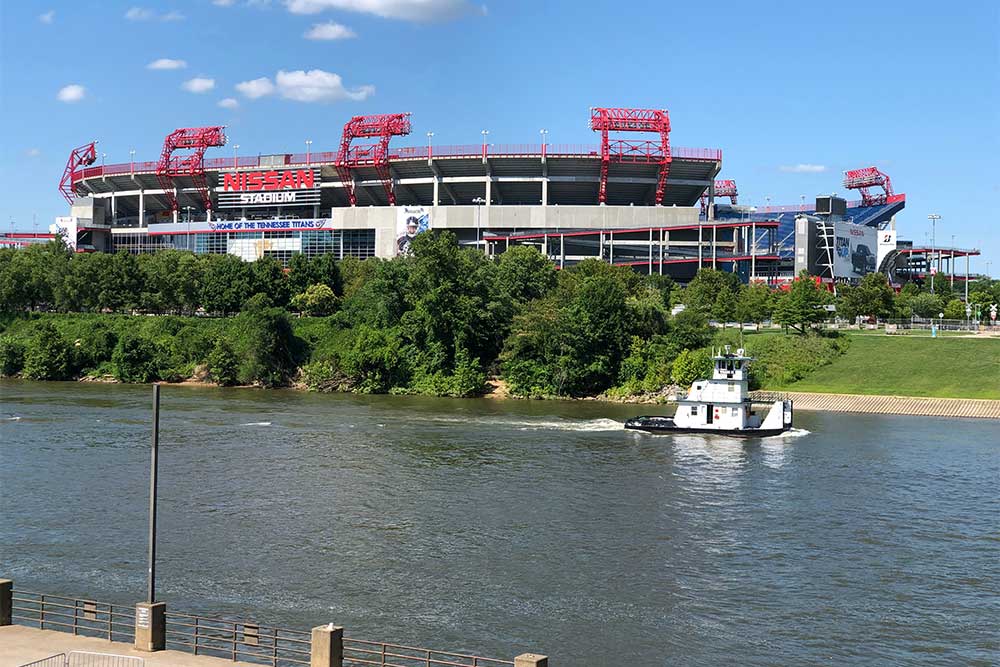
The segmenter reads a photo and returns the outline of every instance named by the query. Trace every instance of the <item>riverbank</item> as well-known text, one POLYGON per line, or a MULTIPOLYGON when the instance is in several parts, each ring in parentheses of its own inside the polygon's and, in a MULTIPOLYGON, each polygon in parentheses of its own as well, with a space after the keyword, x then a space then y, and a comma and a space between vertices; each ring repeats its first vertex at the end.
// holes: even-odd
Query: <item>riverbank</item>
POLYGON ((794 392, 785 392, 788 398, 792 399, 796 410, 915 416, 950 417, 1000 420, 1000 400, 939 398, 904 396, 895 396, 794 392))
POLYGON ((919 337, 915 338, 857 333, 850 335, 850 342, 843 354, 799 380, 783 386, 764 386, 765 389, 813 394, 852 394, 889 397, 897 396, 948 399, 971 399, 1000 400, 1000 340, 987 337, 919 337))

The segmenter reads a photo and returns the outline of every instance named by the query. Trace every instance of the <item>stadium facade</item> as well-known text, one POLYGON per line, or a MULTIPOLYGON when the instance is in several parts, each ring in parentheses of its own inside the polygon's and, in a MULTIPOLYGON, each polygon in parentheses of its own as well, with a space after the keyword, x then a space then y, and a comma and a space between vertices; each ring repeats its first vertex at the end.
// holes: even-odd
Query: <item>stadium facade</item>
POLYGON ((589 123, 600 139, 595 145, 491 144, 484 130, 482 144, 459 146, 426 146, 396 147, 390 141, 411 132, 409 113, 354 117, 346 123, 337 151, 240 156, 237 144, 231 156, 205 158, 207 151, 228 145, 224 127, 180 128, 167 136, 159 159, 99 166, 94 142, 72 151, 59 187, 70 205, 69 215, 58 218, 54 229, 79 251, 150 252, 166 248, 189 249, 199 253, 230 253, 251 261, 268 255, 286 263, 295 254, 335 253, 338 257, 390 257, 407 252, 414 235, 430 230, 449 230, 464 244, 494 256, 515 245, 533 245, 562 268, 592 257, 687 281, 701 265, 736 272, 745 280, 782 281, 803 267, 834 280, 850 280, 880 266, 891 250, 861 233, 877 262, 875 267, 854 246, 837 241, 838 235, 857 235, 843 225, 875 231, 895 230, 895 216, 905 205, 905 195, 893 193, 888 177, 874 167, 845 173, 844 187, 861 191, 862 201, 848 203, 835 197, 817 198, 815 206, 752 208, 739 205, 735 181, 717 179, 723 166, 721 149, 672 146, 668 111, 651 109, 593 108, 589 123))

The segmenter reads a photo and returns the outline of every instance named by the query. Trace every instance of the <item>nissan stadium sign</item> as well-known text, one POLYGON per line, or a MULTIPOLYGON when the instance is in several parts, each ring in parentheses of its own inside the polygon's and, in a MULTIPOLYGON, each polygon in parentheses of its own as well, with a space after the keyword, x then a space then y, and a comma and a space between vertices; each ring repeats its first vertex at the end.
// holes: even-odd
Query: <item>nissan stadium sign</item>
POLYGON ((221 184, 216 188, 219 209, 254 208, 282 205, 308 206, 320 204, 320 169, 281 169, 224 173, 221 184))

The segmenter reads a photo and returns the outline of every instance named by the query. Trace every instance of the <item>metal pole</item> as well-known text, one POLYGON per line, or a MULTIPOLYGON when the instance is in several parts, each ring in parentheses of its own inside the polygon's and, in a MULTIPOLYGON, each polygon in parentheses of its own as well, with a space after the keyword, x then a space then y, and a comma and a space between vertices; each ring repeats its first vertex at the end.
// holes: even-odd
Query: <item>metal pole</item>
POLYGON ((931 250, 931 254, 927 261, 928 270, 931 274, 931 294, 934 294, 935 290, 935 274, 940 265, 934 268, 933 264, 936 252, 936 238, 935 234, 936 228, 936 221, 942 217, 937 214, 930 214, 926 217, 932 221, 931 250))
POLYGON ((964 289, 965 297, 965 301, 968 305, 968 287, 969 283, 970 263, 970 254, 966 253, 966 262, 965 285, 964 289))
POLYGON ((156 511, 157 489, 159 415, 160 395, 160 388, 159 384, 153 384, 153 422, 150 473, 149 518, 149 543, 148 554, 149 558, 147 599, 149 603, 155 602, 155 563, 156 541, 156 511))

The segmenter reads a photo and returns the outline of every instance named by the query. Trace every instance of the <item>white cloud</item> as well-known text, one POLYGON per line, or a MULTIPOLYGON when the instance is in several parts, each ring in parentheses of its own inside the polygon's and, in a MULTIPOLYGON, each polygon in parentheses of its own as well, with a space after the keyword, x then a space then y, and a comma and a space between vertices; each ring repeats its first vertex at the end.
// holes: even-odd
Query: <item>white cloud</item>
POLYGON ((86 91, 84 86, 77 84, 70 84, 60 89, 57 95, 57 99, 62 102, 73 103, 80 101, 85 97, 86 91))
POLYGON ((198 94, 207 92, 211 90, 215 87, 215 79, 204 77, 196 77, 182 83, 182 88, 187 91, 198 94))
POLYGON ((127 20, 134 21, 147 21, 151 20, 170 21, 178 21, 184 19, 184 15, 176 11, 170 11, 163 14, 159 14, 155 11, 151 9, 142 7, 132 7, 126 11, 124 16, 127 20))
POLYGON ((235 5, 235 0, 213 0, 213 4, 220 7, 229 7, 235 5))
POLYGON ((827 167, 824 165, 801 163, 794 165, 783 165, 779 167, 780 171, 788 173, 821 173, 826 171, 827 167))
POLYGON ((153 70, 172 70, 185 68, 187 65, 186 61, 177 59, 161 58, 148 64, 146 68, 153 70))
POLYGON ((273 83, 267 76, 237 84, 235 88, 247 97, 253 99, 276 93, 286 99, 302 102, 334 102, 344 100, 363 101, 375 93, 375 87, 371 85, 363 85, 353 89, 346 88, 343 84, 342 78, 337 74, 317 69, 313 70, 279 71, 273 83))
POLYGON ((428 22, 455 18, 473 10, 473 5, 467 0, 285 0, 286 7, 292 14, 315 14, 330 10, 350 11, 374 15, 382 18, 421 22, 428 22))
POLYGON ((289 72, 279 71, 276 76, 276 84, 280 95, 284 98, 302 102, 333 102, 346 99, 354 101, 362 101, 374 94, 376 88, 372 85, 364 85, 351 90, 344 87, 341 77, 336 74, 317 69, 308 71, 299 70, 289 72))
POLYGON ((38 16, 39 21, 45 24, 49 24, 53 23, 55 15, 55 10, 50 10, 38 16))
POLYGON ((264 77, 236 84, 235 88, 242 94, 248 98, 253 99, 272 94, 275 89, 274 85, 269 78, 264 77))
POLYGON ((38 157, 41 153, 40 149, 36 147, 33 147, 26 150, 25 153, 26 157, 38 157))
POLYGON ((239 102, 234 98, 224 98, 218 102, 218 106, 222 108, 231 109, 235 109, 239 107, 239 102))
POLYGON ((125 17, 127 20, 140 21, 148 20, 154 18, 155 14, 152 10, 146 8, 132 7, 125 12, 125 17))
POLYGON ((316 24, 308 31, 304 33, 304 37, 311 40, 335 40, 350 39, 356 37, 356 34, 348 27, 332 21, 331 22, 316 24))

